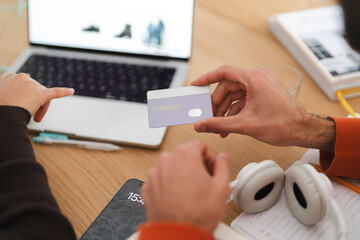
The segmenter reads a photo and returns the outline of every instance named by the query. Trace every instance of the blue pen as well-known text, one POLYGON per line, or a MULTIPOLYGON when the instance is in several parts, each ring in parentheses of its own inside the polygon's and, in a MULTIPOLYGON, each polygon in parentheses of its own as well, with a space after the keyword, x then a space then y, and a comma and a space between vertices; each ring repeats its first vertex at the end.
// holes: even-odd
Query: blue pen
POLYGON ((75 145, 80 148, 81 148, 106 151, 113 151, 122 150, 122 148, 118 146, 108 143, 97 142, 89 141, 71 140, 66 138, 66 139, 53 138, 49 137, 45 137, 43 136, 45 135, 37 137, 33 137, 34 142, 38 143, 47 144, 60 144, 71 145, 75 145))

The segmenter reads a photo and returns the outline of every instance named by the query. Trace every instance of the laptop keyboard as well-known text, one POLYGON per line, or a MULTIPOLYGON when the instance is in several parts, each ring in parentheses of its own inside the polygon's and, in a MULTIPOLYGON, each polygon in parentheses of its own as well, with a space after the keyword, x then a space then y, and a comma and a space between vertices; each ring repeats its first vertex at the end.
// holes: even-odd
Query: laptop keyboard
POLYGON ((32 55, 24 64, 18 72, 29 73, 31 77, 46 87, 70 87, 75 89, 75 95, 114 99, 136 102, 147 103, 146 92, 150 90, 169 88, 172 79, 175 73, 175 68, 159 67, 120 63, 106 62, 78 59, 74 59, 41 55, 32 55))

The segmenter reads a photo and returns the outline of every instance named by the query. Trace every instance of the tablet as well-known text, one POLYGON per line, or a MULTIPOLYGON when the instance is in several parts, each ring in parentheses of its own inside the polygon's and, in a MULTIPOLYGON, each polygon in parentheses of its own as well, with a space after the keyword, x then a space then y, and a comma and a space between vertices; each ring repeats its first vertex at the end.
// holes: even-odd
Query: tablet
POLYGON ((143 204, 144 204, 140 194, 140 189, 143 183, 142 181, 135 179, 129 179, 121 188, 86 231, 80 239, 81 240, 98 240, 102 239, 111 240, 125 240, 135 232, 136 232, 138 225, 146 221, 145 216, 143 204))

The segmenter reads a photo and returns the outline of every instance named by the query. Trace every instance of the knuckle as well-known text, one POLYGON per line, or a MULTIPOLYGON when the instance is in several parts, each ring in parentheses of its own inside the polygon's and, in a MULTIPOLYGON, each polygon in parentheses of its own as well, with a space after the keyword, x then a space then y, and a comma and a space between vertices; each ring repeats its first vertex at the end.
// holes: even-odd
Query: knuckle
POLYGON ((248 135, 252 135, 255 129, 256 130, 255 126, 254 128, 253 126, 250 122, 246 121, 244 121, 242 125, 238 127, 238 129, 240 133, 248 135))
POLYGON ((226 166, 229 167, 230 161, 228 154, 224 152, 220 152, 222 153, 219 153, 219 157, 221 157, 221 161, 223 161, 226 166))
POLYGON ((215 121, 210 124, 208 124, 209 126, 212 125, 212 128, 215 130, 220 130, 220 131, 224 130, 224 127, 222 122, 220 121, 215 121))
POLYGON ((261 74, 261 70, 253 70, 249 72, 249 77, 255 77, 260 75, 261 74))
POLYGON ((194 146, 201 147, 205 147, 206 145, 204 142, 199 139, 195 139, 191 141, 191 144, 194 146))
POLYGON ((241 76, 244 80, 242 87, 243 86, 246 88, 248 86, 248 82, 251 81, 252 77, 253 79, 253 71, 248 71, 250 72, 243 72, 241 75, 241 76))
POLYGON ((18 78, 23 80, 28 79, 29 79, 29 76, 27 74, 23 73, 19 73, 18 75, 17 73, 18 78))
POLYGON ((149 180, 148 184, 151 184, 156 177, 157 177, 157 173, 158 171, 156 167, 152 167, 154 168, 150 168, 148 171, 148 182, 149 180))
POLYGON ((5 78, 12 78, 16 76, 18 74, 12 73, 10 73, 6 75, 5 78))
POLYGON ((170 153, 168 152, 162 152, 159 156, 159 160, 158 160, 160 165, 164 164, 164 162, 165 162, 169 159, 170 155, 170 153))
POLYGON ((164 152, 160 153, 159 158, 164 159, 170 158, 168 157, 172 154, 168 151, 162 151, 164 152))
POLYGON ((220 69, 224 70, 228 70, 234 68, 232 66, 228 64, 225 64, 221 66, 220 69))
POLYGON ((55 87, 51 88, 48 88, 48 90, 56 94, 59 92, 59 88, 55 87))
POLYGON ((48 91, 48 92, 51 97, 52 98, 56 98, 62 95, 62 89, 60 88, 51 88, 46 90, 48 91))
POLYGON ((175 152, 178 154, 182 155, 186 154, 188 148, 187 144, 181 144, 176 148, 175 152))
POLYGON ((179 156, 182 162, 188 160, 192 160, 198 156, 202 150, 202 149, 206 148, 206 144, 200 140, 198 139, 196 139, 182 144, 177 147, 175 151, 176 156, 179 156))
POLYGON ((229 65, 221 65, 223 66, 219 67, 218 71, 222 74, 224 75, 226 72, 231 71, 232 67, 229 65))
POLYGON ((252 76, 258 79, 265 79, 269 78, 269 74, 267 73, 272 73, 270 69, 265 68, 263 69, 252 71, 252 76))

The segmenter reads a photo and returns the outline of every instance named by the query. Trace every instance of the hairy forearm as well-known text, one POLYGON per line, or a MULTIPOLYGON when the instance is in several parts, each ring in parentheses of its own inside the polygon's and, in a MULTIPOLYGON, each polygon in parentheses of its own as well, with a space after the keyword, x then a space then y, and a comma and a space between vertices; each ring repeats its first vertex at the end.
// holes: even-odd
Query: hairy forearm
POLYGON ((336 134, 336 128, 335 124, 332 119, 322 117, 305 112, 302 117, 299 121, 297 125, 298 126, 297 133, 295 139, 294 145, 302 147, 310 148, 314 148, 322 150, 330 151, 334 151, 335 142, 336 134))

